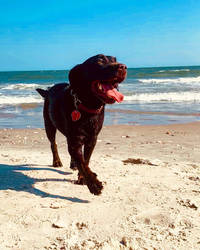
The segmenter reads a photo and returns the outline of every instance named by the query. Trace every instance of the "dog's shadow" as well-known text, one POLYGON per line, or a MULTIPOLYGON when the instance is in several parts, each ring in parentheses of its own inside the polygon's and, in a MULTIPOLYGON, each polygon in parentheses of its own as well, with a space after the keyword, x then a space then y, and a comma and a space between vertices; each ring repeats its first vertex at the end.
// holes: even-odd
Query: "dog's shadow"
POLYGON ((38 189, 34 187, 34 184, 38 182, 55 181, 59 181, 70 182, 72 181, 65 179, 67 178, 46 178, 42 179, 36 178, 32 178, 22 173, 21 171, 44 171, 42 170, 49 171, 53 171, 63 175, 67 175, 72 174, 67 172, 48 167, 35 167, 35 165, 10 165, 0 164, 0 190, 11 190, 28 192, 38 196, 45 197, 61 199, 67 200, 72 202, 81 203, 86 203, 90 202, 88 200, 84 200, 74 197, 67 197, 59 195, 50 194, 38 189))

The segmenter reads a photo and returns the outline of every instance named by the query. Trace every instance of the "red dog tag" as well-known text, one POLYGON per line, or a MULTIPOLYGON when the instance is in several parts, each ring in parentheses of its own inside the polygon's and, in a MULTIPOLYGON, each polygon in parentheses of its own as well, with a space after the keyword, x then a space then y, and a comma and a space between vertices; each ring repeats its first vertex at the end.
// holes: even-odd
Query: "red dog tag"
POLYGON ((78 121, 81 117, 81 113, 77 110, 75 110, 71 113, 72 121, 78 121))

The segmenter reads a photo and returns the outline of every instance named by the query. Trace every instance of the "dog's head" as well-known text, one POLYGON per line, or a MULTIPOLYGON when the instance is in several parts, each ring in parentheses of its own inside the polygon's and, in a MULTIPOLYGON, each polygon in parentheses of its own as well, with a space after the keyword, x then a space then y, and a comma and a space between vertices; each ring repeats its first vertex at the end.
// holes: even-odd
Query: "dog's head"
POLYGON ((98 98, 101 102, 106 103, 112 104, 116 101, 119 102, 123 101, 123 96, 118 90, 118 84, 122 82, 125 78, 127 73, 127 67, 123 64, 117 62, 115 57, 99 54, 88 59, 83 63, 76 66, 69 72, 69 78, 70 84, 77 94, 81 97, 86 95, 88 99, 92 95, 98 98))

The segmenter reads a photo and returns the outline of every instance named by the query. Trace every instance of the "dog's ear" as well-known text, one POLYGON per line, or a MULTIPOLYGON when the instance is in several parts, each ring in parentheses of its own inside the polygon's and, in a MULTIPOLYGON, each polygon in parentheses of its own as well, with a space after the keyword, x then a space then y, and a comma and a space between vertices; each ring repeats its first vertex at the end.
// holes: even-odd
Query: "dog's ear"
POLYGON ((82 77, 84 77, 83 74, 82 66, 83 65, 79 64, 77 65, 73 68, 70 70, 68 78, 69 78, 69 81, 71 85, 76 85, 76 83, 79 83, 79 85, 81 80, 82 82, 84 78, 82 77))

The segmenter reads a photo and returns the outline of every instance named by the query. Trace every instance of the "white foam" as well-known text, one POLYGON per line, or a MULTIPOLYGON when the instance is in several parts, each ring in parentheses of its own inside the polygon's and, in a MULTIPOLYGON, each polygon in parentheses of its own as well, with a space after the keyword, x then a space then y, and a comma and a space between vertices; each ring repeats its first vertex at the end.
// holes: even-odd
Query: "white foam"
POLYGON ((172 70, 162 70, 158 71, 158 73, 169 72, 188 72, 191 70, 189 69, 176 69, 172 70))
POLYGON ((176 93, 178 92, 174 92, 170 93, 148 93, 136 94, 128 96, 125 96, 124 100, 127 101, 133 101, 150 102, 154 101, 156 102, 160 102, 164 101, 169 102, 200 102, 200 93, 194 92, 182 92, 176 93))
POLYGON ((189 69, 178 69, 174 70, 169 70, 169 72, 189 72, 191 70, 189 69))
POLYGON ((29 84, 19 83, 17 84, 10 84, 6 86, 5 86, 1 89, 5 90, 9 90, 20 89, 24 90, 25 89, 34 89, 40 86, 37 84, 29 84))
POLYGON ((163 78, 164 79, 159 78, 143 79, 139 79, 137 80, 141 83, 148 84, 172 84, 170 83, 178 84, 176 83, 181 84, 196 84, 200 85, 200 76, 196 77, 187 77, 173 78, 175 79, 171 78, 165 78, 167 79, 163 78))
POLYGON ((0 96, 0 105, 11 105, 22 104, 26 103, 24 104, 33 103, 42 103, 43 101, 44 100, 40 97, 28 96, 24 97, 20 96, 21 97, 13 96, 0 96))
POLYGON ((5 90, 34 90, 39 87, 45 88, 47 86, 49 87, 53 84, 44 84, 46 85, 42 84, 44 85, 34 84, 18 83, 14 83, 16 84, 9 84, 5 86, 5 85, 0 89, 5 90))

